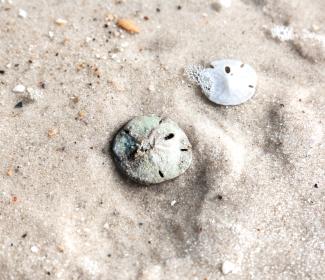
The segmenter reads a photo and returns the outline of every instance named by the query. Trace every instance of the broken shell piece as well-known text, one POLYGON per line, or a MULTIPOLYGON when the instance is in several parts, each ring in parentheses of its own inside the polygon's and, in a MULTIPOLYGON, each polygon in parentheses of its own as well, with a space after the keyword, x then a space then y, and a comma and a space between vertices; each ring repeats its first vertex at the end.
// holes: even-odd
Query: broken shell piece
POLYGON ((26 101, 32 102, 36 101, 41 98, 43 97, 43 93, 40 90, 31 88, 32 87, 27 87, 27 94, 25 96, 26 101))
POLYGON ((67 24, 67 20, 60 18, 59 18, 55 20, 55 23, 59 26, 63 26, 67 24))
POLYGON ((24 93, 26 88, 24 85, 20 84, 19 84, 15 86, 12 90, 14 93, 24 93))
POLYGON ((130 33, 139 33, 140 31, 140 29, 136 26, 134 22, 128 19, 120 19, 117 21, 117 25, 121 28, 125 30, 130 33))
POLYGON ((257 83, 257 76, 255 70, 249 65, 237 60, 224 59, 226 60, 218 60, 211 63, 212 68, 208 68, 204 69, 197 67, 189 70, 189 75, 201 88, 203 92, 208 98, 208 99, 217 104, 224 105, 238 105, 247 101, 254 95, 257 83))
POLYGON ((223 274, 225 275, 230 273, 234 271, 235 267, 235 266, 232 262, 228 261, 224 261, 226 262, 223 262, 221 269, 223 274))
POLYGON ((18 16, 22 18, 26 18, 28 14, 27 13, 25 10, 21 9, 19 9, 18 14, 18 16))
POLYGON ((231 7, 232 1, 230 0, 217 0, 216 2, 212 3, 212 8, 217 11, 219 11, 223 8, 227 8, 231 7))
POLYGON ((177 177, 186 171, 190 166, 192 159, 192 154, 191 145, 186 135, 183 131, 176 123, 169 119, 163 119, 154 115, 140 116, 133 119, 124 126, 117 134, 113 142, 113 152, 114 158, 119 169, 133 180, 145 184, 154 184, 163 182, 177 177))

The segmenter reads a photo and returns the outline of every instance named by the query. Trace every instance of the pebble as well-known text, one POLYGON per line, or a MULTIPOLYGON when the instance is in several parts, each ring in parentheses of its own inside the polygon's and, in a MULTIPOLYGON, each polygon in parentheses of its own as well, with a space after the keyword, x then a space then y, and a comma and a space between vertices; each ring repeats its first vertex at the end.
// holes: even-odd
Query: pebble
POLYGON ((278 40, 282 42, 289 41, 294 39, 294 35, 293 28, 288 26, 278 25, 277 25, 272 28, 271 29, 271 34, 272 38, 278 40))
POLYGON ((19 84, 15 86, 12 91, 15 93, 24 93, 26 88, 25 87, 24 85, 20 84, 19 84))
POLYGON ((231 273, 234 271, 235 266, 232 262, 228 261, 224 261, 222 265, 221 270, 224 275, 231 273))
POLYGON ((67 20, 61 18, 57 18, 59 19, 56 19, 55 23, 60 26, 65 26, 63 25, 67 24, 67 20))
POLYGON ((52 39, 53 39, 54 35, 54 32, 53 31, 49 31, 48 34, 49 38, 52 39))
POLYGON ((173 121, 167 118, 163 118, 153 115, 140 116, 133 119, 124 126, 116 135, 113 142, 113 153, 116 164, 121 171, 130 178, 135 181, 144 184, 157 184, 177 177, 185 172, 190 166, 192 159, 192 150, 191 145, 184 131, 173 121))
POLYGON ((150 84, 152 85, 149 85, 148 89, 150 92, 154 92, 155 90, 155 89, 154 85, 150 84))
POLYGON ((238 105, 247 101, 254 95, 257 83, 257 75, 254 69, 249 64, 245 64, 238 60, 225 59, 211 62, 211 68, 204 68, 197 66, 188 67, 187 73, 190 79, 200 86, 203 92, 209 100, 217 104, 224 105, 238 105))
POLYGON ((37 246, 33 245, 30 249, 31 249, 31 252, 36 253, 38 253, 39 249, 37 246))
POLYGON ((27 95, 24 97, 29 101, 35 101, 39 99, 43 96, 43 94, 40 90, 31 88, 32 87, 27 87, 26 92, 27 90, 27 95))
POLYGON ((25 10, 21 9, 19 9, 18 14, 18 16, 22 18, 26 18, 28 14, 27 13, 25 10))
POLYGON ((20 101, 17 103, 16 104, 14 107, 15 108, 22 108, 23 107, 23 103, 24 102, 20 101))
POLYGON ((232 1, 230 0, 217 0, 216 2, 212 3, 212 8, 218 12, 223 8, 230 8, 232 4, 232 1))

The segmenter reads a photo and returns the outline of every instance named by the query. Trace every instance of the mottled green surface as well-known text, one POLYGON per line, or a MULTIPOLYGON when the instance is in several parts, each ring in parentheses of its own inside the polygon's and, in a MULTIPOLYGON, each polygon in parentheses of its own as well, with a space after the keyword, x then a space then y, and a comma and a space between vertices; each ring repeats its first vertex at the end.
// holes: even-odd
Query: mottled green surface
POLYGON ((113 151, 116 162, 120 170, 132 179, 141 183, 148 184, 160 183, 167 180, 172 179, 184 173, 191 163, 192 159, 191 145, 186 135, 176 123, 168 119, 162 119, 154 115, 136 117, 132 120, 121 129, 115 137, 113 145, 113 151))

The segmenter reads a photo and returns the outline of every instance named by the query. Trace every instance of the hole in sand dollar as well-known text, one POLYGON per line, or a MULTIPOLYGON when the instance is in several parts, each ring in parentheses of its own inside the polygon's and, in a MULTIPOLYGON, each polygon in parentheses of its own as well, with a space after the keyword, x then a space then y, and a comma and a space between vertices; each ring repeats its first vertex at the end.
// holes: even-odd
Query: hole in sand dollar
POLYGON ((230 73, 231 70, 229 66, 226 66, 225 69, 225 71, 227 74, 230 73))
POLYGON ((182 149, 180 150, 182 151, 188 151, 188 149, 184 148, 182 149))
POLYGON ((159 172, 160 177, 162 177, 163 179, 164 175, 160 169, 159 172))
POLYGON ((167 140, 168 140, 172 139, 175 135, 172 133, 168 134, 167 137, 166 135, 164 139, 167 140))
POLYGON ((250 89, 251 88, 255 87, 253 85, 249 85, 250 89))

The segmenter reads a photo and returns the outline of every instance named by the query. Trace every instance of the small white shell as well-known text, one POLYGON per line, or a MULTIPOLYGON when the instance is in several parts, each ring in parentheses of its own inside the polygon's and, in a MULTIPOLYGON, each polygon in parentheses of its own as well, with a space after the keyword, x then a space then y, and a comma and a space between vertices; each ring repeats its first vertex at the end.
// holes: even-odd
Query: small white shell
POLYGON ((254 95, 257 83, 257 76, 255 70, 250 65, 241 63, 241 61, 227 59, 225 60, 218 60, 211 63, 212 68, 207 68, 199 71, 196 75, 196 81, 201 88, 203 92, 208 98, 208 99, 217 104, 226 105, 238 105, 247 101, 254 95))
POLYGON ((225 275, 230 273, 234 271, 235 267, 235 266, 232 262, 228 261, 224 261, 226 262, 223 262, 221 269, 223 274, 225 275))

